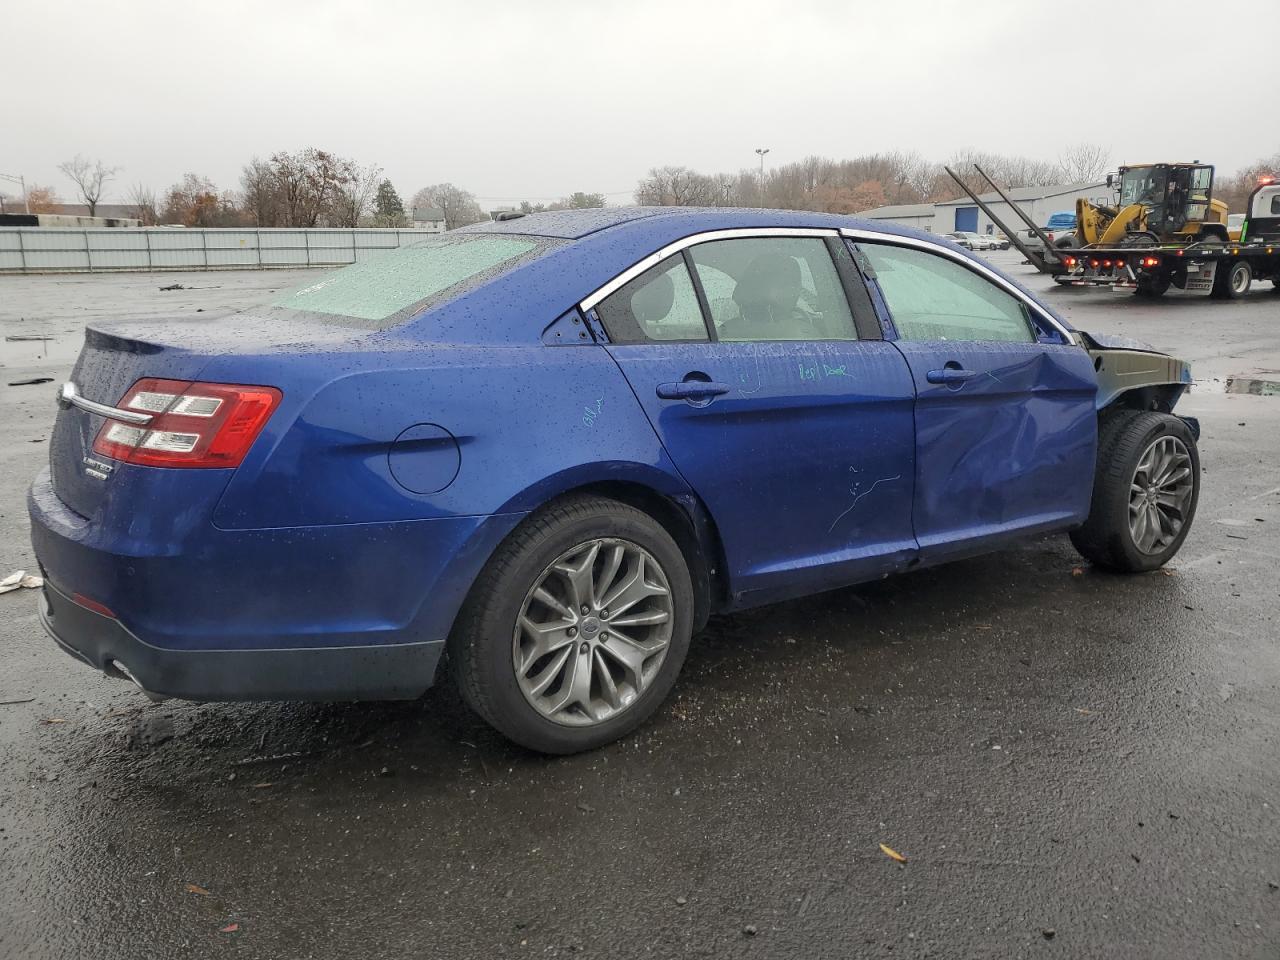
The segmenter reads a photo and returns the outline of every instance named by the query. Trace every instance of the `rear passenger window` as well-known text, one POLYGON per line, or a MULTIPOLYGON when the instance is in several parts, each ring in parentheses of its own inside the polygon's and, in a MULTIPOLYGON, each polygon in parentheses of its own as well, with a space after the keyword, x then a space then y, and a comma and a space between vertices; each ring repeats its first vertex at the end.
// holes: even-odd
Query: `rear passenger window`
POLYGON ((1037 337, 1023 302, 974 272, 946 258, 919 250, 882 244, 862 243, 858 245, 870 261, 899 335, 904 340, 1035 342, 1037 337))
POLYGON ((837 270, 823 238, 755 237, 707 242, 690 247, 690 255, 702 285, 719 341, 857 340, 853 318, 837 270))
POLYGON ((698 299, 682 255, 676 254, 627 283, 598 304, 596 309, 610 339, 613 343, 641 343, 657 341, 706 341, 708 336, 698 299))

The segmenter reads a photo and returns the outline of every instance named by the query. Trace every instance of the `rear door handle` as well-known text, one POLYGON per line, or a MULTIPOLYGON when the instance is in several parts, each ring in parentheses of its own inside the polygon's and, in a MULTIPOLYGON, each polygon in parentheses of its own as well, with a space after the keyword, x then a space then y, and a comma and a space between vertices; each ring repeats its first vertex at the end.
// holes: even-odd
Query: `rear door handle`
POLYGON ((934 384, 955 384, 967 381, 977 375, 975 371, 968 370, 958 367, 946 367, 942 369, 927 371, 926 378, 928 382, 934 384))
POLYGON ((687 381, 662 383, 656 386, 656 393, 659 398, 670 400, 701 400, 708 399, 728 393, 731 388, 728 384, 716 381, 686 380, 687 381))

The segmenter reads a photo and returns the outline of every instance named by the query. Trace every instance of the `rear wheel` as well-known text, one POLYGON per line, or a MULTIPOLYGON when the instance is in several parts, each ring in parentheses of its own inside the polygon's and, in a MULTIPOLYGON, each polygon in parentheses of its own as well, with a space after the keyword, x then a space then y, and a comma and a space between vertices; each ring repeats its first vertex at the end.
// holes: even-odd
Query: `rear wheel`
POLYGON ((1090 513, 1084 525, 1069 535, 1080 553, 1096 564, 1124 572, 1141 572, 1157 569, 1174 556, 1186 538, 1194 518, 1200 486, 1200 467, 1197 445, 1189 427, 1176 416, 1156 412, 1120 410, 1105 415, 1101 426, 1090 513))
POLYGON ((1159 298, 1167 292, 1171 285, 1170 281, 1166 278, 1144 278, 1139 279, 1134 293, 1140 297, 1152 299, 1159 298))
POLYGON ((1250 264, 1243 259, 1218 266, 1210 296, 1216 299, 1237 299, 1246 295, 1249 291, 1252 281, 1252 270, 1250 264))
POLYGON ((513 741, 544 753, 565 754, 594 748, 629 733, 649 717, 669 692, 688 652, 693 619, 693 589, 687 563, 672 537, 648 515, 626 504, 594 496, 578 496, 551 505, 530 517, 503 544, 472 590, 449 640, 450 657, 463 696, 482 718, 513 741))

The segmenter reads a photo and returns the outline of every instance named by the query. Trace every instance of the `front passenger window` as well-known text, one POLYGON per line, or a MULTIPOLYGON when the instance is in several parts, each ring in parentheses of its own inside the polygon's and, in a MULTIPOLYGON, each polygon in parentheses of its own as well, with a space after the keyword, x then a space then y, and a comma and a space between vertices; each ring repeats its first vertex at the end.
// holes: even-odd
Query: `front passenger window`
POLYGON ((861 243, 859 247, 870 261, 898 333, 902 339, 916 341, 991 341, 1034 342, 1037 338, 1024 304, 1009 293, 967 268, 944 257, 919 250, 885 244, 861 243))

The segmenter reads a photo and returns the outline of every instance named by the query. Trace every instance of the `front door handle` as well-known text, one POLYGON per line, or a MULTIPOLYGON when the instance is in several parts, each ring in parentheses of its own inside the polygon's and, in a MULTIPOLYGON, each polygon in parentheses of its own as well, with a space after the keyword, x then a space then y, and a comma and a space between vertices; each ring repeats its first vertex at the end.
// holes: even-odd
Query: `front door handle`
POLYGON ((941 369, 928 371, 926 375, 927 381, 932 384, 957 384, 965 382, 976 376, 976 372, 956 366, 948 366, 941 369))
POLYGON ((656 387, 656 393, 659 398, 670 400, 708 400, 714 397, 722 395, 730 391, 730 385, 718 381, 686 380, 685 381, 661 383, 656 387))

